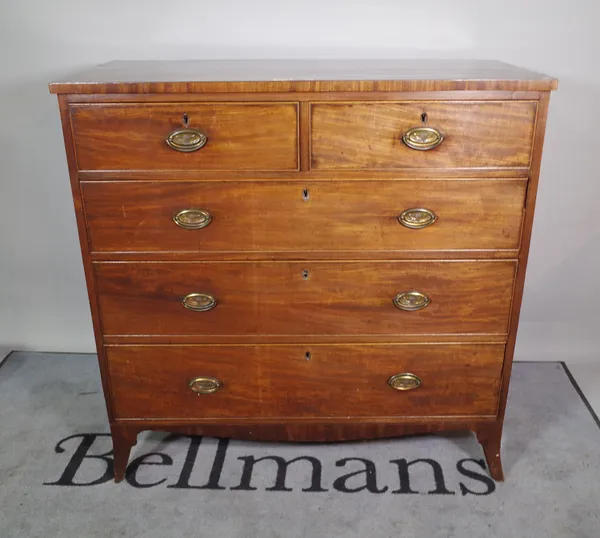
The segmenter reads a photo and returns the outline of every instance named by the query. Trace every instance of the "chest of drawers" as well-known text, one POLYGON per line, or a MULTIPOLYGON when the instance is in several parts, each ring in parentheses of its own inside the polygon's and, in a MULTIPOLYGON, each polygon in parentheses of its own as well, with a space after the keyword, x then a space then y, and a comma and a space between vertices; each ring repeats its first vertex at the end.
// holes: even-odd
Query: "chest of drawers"
POLYGON ((464 429, 474 431, 483 447, 492 477, 501 480, 500 442, 530 239, 549 97, 556 80, 498 62, 416 61, 238 61, 234 62, 112 62, 49 87, 58 97, 103 385, 114 444, 115 480, 121 480, 138 433, 148 429, 265 440, 338 441, 464 429))

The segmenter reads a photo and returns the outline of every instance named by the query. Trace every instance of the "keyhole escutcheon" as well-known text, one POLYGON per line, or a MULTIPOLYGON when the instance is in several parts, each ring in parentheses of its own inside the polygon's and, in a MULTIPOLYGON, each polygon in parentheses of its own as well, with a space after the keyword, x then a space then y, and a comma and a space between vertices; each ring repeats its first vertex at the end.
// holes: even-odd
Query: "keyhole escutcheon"
POLYGON ((421 122, 424 124, 426 124, 428 120, 428 114, 425 112, 424 111, 421 115, 421 122))
POLYGON ((305 188, 302 192, 302 197, 303 201, 307 202, 310 198, 310 194, 309 190, 305 188))
POLYGON ((185 128, 188 128, 189 124, 189 117, 187 113, 184 113, 182 117, 182 122, 185 128))
POLYGON ((309 276, 309 271, 305 269, 305 270, 302 271, 302 276, 304 280, 308 280, 309 276))

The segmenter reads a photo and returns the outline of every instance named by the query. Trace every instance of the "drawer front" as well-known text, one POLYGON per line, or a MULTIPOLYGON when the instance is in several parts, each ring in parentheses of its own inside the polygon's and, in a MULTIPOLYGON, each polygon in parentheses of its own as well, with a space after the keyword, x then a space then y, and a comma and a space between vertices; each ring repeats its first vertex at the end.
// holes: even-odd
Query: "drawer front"
POLYGON ((530 163, 536 112, 536 103, 532 101, 508 101, 504 102, 459 102, 345 103, 312 103, 311 140, 312 168, 324 170, 347 169, 450 168, 528 167, 530 163), (440 145, 427 151, 409 148, 402 140, 404 134, 413 128, 421 126, 423 113, 427 114, 426 126, 437 129, 444 137, 440 145))
POLYGON ((305 183, 237 182, 152 183, 140 182, 83 182, 82 187, 92 252, 180 251, 185 252, 332 251, 393 251, 483 249, 518 249, 527 180, 411 180, 407 181, 325 181, 305 183), (413 210, 426 208, 430 213, 413 210))
POLYGON ((211 103, 137 104, 72 105, 70 110, 79 170, 296 170, 298 166, 298 138, 297 103, 211 103), (206 136, 206 144, 196 151, 179 151, 169 146, 166 141, 169 135, 184 128, 184 114, 188 116, 189 128, 197 130, 206 136))
POLYGON ((106 335, 262 335, 355 334, 376 335, 450 333, 483 333, 506 334, 516 263, 512 261, 390 262, 269 262, 171 262, 167 263, 137 262, 98 262, 94 263, 102 327, 106 335), (424 295, 404 294, 414 290, 424 295), (423 307, 417 310, 404 310, 400 308, 423 307))
POLYGON ((195 418, 310 418, 393 417, 455 415, 496 415, 504 349, 503 345, 361 345, 165 346, 107 346, 108 368, 116 418, 158 418, 162 419, 195 418), (413 374, 416 378, 406 377, 396 383, 405 388, 419 386, 406 390, 396 390, 387 381, 398 374, 413 374))

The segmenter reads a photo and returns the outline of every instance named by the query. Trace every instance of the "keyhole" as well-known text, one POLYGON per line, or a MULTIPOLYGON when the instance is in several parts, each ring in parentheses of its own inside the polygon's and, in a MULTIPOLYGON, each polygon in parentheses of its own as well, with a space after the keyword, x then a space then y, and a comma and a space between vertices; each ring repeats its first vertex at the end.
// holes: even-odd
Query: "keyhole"
POLYGON ((307 361, 311 360, 311 354, 308 350, 306 353, 305 351, 305 360, 307 361))
POLYGON ((184 113, 182 117, 183 125, 187 128, 189 124, 189 118, 187 113, 184 113))
POLYGON ((310 194, 308 189, 303 189, 302 194, 302 198, 305 202, 309 200, 310 198, 310 194))
POLYGON ((423 124, 427 123, 428 119, 428 114, 425 112, 424 111, 421 115, 421 120, 423 124))
POLYGON ((309 271, 307 270, 303 270, 302 272, 302 276, 304 280, 308 280, 309 276, 309 271))

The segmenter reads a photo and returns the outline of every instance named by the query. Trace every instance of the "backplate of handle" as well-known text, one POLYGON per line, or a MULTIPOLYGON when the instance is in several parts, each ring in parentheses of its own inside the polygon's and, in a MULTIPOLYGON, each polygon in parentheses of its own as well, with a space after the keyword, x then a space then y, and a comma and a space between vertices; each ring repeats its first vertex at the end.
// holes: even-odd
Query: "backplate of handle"
POLYGON ((173 216, 173 220, 179 227, 190 230, 202 229, 209 225, 212 220, 211 214, 206 210, 194 208, 184 209, 178 212, 173 216))
POLYGON ((415 311, 420 310, 428 306, 430 302, 430 297, 420 292, 411 290, 399 293, 393 299, 393 303, 398 309, 406 311, 415 311))
POLYGON ((412 390, 417 388, 421 385, 422 381, 417 375, 410 373, 401 373, 391 376, 388 380, 388 385, 392 388, 396 390, 403 391, 412 390))
POLYGON ((412 149, 424 151, 433 149, 440 145, 443 141, 444 137, 440 131, 432 127, 420 126, 408 130, 402 137, 402 139, 405 145, 412 149))
POLYGON ((199 395, 206 394, 211 394, 219 390, 223 386, 220 380, 214 377, 206 376, 201 376, 190 380, 188 383, 188 387, 195 393, 199 395))
POLYGON ((409 208, 402 212, 397 218, 400 224, 411 229, 421 229, 432 225, 436 221, 437 217, 433 211, 425 208, 409 208))
POLYGON ((183 298, 182 303, 184 307, 190 310, 198 312, 202 312, 211 310, 217 306, 218 302, 216 298, 211 295, 203 293, 190 293, 183 298))
POLYGON ((186 128, 176 130, 169 134, 165 142, 173 149, 180 152, 193 152, 203 147, 207 142, 207 136, 203 133, 195 129, 186 128))

